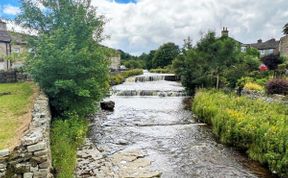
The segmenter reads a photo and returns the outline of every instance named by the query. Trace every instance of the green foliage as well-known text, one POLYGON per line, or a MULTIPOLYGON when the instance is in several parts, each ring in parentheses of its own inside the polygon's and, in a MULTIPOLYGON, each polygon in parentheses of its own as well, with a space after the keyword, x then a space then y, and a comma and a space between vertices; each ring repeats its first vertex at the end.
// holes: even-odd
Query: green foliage
POLYGON ((260 63, 257 57, 260 54, 253 49, 249 49, 245 54, 241 52, 239 43, 231 38, 227 37, 216 38, 214 32, 208 32, 197 44, 194 48, 190 44, 188 49, 183 49, 183 53, 178 56, 173 62, 173 67, 177 75, 181 77, 182 84, 190 94, 194 93, 196 88, 203 87, 210 87, 214 86, 219 87, 223 87, 227 86, 231 88, 235 87, 238 79, 249 74, 252 70, 256 70, 260 63))
POLYGON ((110 77, 110 83, 113 87, 113 85, 117 85, 122 83, 125 82, 125 79, 132 76, 139 75, 143 74, 143 69, 134 69, 130 70, 114 74, 113 73, 110 77))
POLYGON ((152 60, 152 64, 153 68, 158 68, 158 67, 162 68, 173 63, 171 62, 179 55, 180 51, 179 47, 173 43, 167 43, 160 46, 160 47, 155 53, 152 60))
POLYGON ((233 94, 224 94, 224 92, 213 90, 200 90, 196 94, 192 108, 193 112, 202 120, 212 125, 213 132, 221 142, 237 147, 243 150, 247 150, 249 157, 262 163, 268 165, 270 170, 276 172, 279 176, 286 177, 288 176, 288 141, 288 127, 287 123, 288 119, 288 109, 285 104, 273 103, 267 103, 262 100, 254 100, 244 97, 238 97, 233 94))
POLYGON ((154 73, 169 73, 167 74, 173 73, 170 69, 166 68, 155 68, 157 69, 153 69, 149 70, 149 72, 154 73))
POLYGON ((76 113, 81 116, 84 116, 94 112, 96 110, 97 102, 102 99, 109 87, 108 76, 108 58, 104 55, 105 53, 98 43, 102 40, 103 22, 103 18, 95 15, 95 8, 91 8, 89 0, 77 1, 51 1, 47 0, 41 1, 46 9, 45 11, 41 10, 36 2, 32 0, 23 1, 21 9, 23 13, 18 17, 18 21, 25 27, 31 28, 38 31, 38 36, 29 43, 32 50, 27 63, 28 69, 32 76, 49 97, 52 108, 53 106, 54 114, 63 115, 70 113, 76 113))
POLYGON ((76 164, 76 156, 77 148, 83 143, 87 133, 88 129, 88 123, 83 120, 75 116, 69 115, 70 119, 66 120, 57 120, 52 123, 51 134, 51 146, 53 167, 54 167, 56 172, 56 176, 60 178, 72 178, 73 176, 76 164))
POLYGON ((145 62, 143 60, 139 60, 140 59, 136 60, 128 60, 123 62, 124 66, 128 68, 129 69, 137 69, 144 68, 145 66, 145 62))

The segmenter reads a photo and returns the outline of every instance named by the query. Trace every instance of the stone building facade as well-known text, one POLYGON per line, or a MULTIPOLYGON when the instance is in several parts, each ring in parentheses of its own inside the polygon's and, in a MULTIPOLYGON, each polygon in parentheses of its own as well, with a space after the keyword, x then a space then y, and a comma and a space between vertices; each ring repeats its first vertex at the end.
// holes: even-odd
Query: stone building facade
POLYGON ((4 70, 9 68, 11 64, 10 65, 9 61, 4 61, 5 56, 9 55, 11 52, 11 38, 7 31, 7 27, 5 22, 0 20, 0 70, 4 70))
POLYGON ((280 46, 279 47, 281 57, 282 56, 284 56, 288 57, 288 35, 285 36, 280 39, 280 46))

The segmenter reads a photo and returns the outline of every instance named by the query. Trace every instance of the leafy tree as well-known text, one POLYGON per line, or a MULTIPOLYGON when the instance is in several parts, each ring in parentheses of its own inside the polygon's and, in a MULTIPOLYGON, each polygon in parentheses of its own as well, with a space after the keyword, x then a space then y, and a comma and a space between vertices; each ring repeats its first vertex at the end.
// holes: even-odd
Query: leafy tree
POLYGON ((285 25, 284 25, 283 29, 283 33, 286 35, 288 35, 288 23, 285 25))
POLYGON ((214 32, 208 32, 197 44, 196 46, 186 50, 173 61, 173 67, 177 75, 180 75, 182 83, 190 94, 194 94, 196 88, 201 87, 209 87, 216 86, 216 88, 223 86, 235 87, 237 80, 243 76, 247 75, 249 71, 254 70, 259 66, 258 55, 253 49, 246 53, 241 53, 240 46, 236 41, 231 38, 227 37, 216 38, 214 32))
POLYGON ((144 61, 143 61, 139 59, 137 60, 132 60, 124 61, 123 63, 127 68, 132 69, 142 69, 146 66, 145 65, 144 61))
POLYGON ((155 53, 152 60, 152 67, 155 68, 162 68, 173 63, 171 62, 179 55, 180 51, 179 47, 173 43, 167 43, 163 45, 155 52, 155 53))
POLYGON ((66 116, 73 112, 81 116, 85 116, 95 111, 97 104, 105 95, 108 88, 108 60, 105 56, 103 50, 98 44, 102 39, 103 23, 103 16, 97 16, 94 8, 90 6, 90 0, 73 1, 61 0, 42 0, 41 2, 44 7, 40 9, 38 2, 31 0, 24 0, 21 8, 22 12, 16 20, 23 26, 37 30, 38 33, 37 38, 31 39, 30 44, 32 49, 27 64, 29 71, 34 79, 49 97, 52 108, 58 115, 66 116))

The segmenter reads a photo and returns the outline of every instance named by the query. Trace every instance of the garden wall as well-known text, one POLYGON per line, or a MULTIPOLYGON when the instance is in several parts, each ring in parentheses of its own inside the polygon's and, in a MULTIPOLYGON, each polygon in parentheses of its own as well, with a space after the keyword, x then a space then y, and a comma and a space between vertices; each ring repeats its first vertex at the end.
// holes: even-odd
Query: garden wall
POLYGON ((25 81, 29 79, 28 75, 21 71, 13 70, 9 70, 11 71, 0 71, 0 83, 10 83, 22 81, 25 81))
POLYGON ((4 177, 35 178, 40 178, 53 177, 51 173, 50 174, 52 167, 51 162, 50 139, 50 129, 51 115, 47 98, 44 94, 40 94, 37 98, 33 109, 32 116, 32 120, 29 126, 29 128, 24 134, 19 145, 12 150, 4 149, 6 150, 0 150, 0 178, 4 177))

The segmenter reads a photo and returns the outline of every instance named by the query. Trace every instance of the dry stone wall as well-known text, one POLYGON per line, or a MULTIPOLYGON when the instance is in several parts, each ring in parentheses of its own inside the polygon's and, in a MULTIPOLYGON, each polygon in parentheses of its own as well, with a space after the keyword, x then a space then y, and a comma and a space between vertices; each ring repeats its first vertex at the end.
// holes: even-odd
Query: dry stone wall
POLYGON ((14 178, 43 178, 52 177, 51 171, 52 169, 51 162, 50 139, 50 129, 51 115, 47 98, 44 94, 40 94, 36 100, 33 111, 32 116, 32 120, 29 126, 29 128, 24 134, 19 145, 12 150, 5 149, 0 151, 0 178, 14 178))

